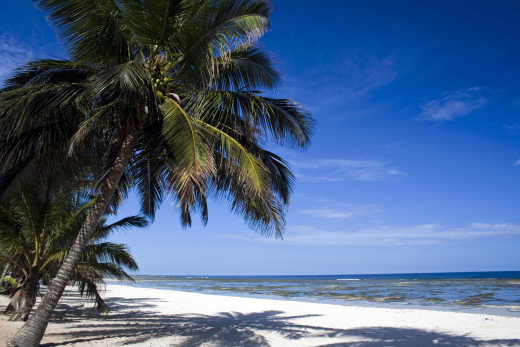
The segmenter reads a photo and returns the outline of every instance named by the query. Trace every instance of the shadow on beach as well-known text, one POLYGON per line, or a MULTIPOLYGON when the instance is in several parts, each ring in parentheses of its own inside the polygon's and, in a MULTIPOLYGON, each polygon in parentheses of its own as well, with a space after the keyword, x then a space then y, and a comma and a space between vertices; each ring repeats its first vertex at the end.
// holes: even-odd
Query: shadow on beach
POLYGON ((328 338, 343 339, 353 341, 319 345, 332 347, 347 346, 357 347, 376 346, 520 346, 520 339, 488 340, 478 340, 468 336, 434 332, 416 329, 381 327, 372 327, 352 329, 337 329, 305 324, 298 324, 297 320, 317 315, 305 315, 289 316, 280 311, 269 311, 250 313, 223 312, 215 315, 188 314, 166 315, 152 310, 161 304, 160 300, 151 305, 150 298, 143 299, 111 298, 106 300, 110 310, 108 314, 99 314, 93 309, 82 308, 74 303, 81 300, 74 292, 68 292, 66 303, 59 305, 52 319, 53 323, 69 323, 66 334, 50 333, 45 335, 52 340, 54 335, 60 343, 48 343, 41 346, 61 346, 69 344, 92 342, 118 338, 118 344, 127 345, 146 342, 152 339, 167 337, 177 337, 179 342, 170 345, 181 346, 198 346, 204 344, 215 346, 233 346, 256 347, 270 346, 266 333, 275 333, 294 341, 306 338, 328 338))

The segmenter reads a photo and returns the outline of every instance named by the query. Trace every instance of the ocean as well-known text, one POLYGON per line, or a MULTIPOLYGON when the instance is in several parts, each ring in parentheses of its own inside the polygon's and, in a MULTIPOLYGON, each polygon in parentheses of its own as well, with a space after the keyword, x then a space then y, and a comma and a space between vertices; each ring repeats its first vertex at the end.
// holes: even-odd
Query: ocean
MULTIPOLYGON (((433 273, 378 274, 342 275, 292 276, 155 276, 141 275, 135 276, 135 283, 124 283, 133 286, 195 292, 264 298, 330 303, 346 305, 380 306, 399 308, 420 308, 461 311, 466 312, 483 312, 491 314, 520 316, 520 271, 512 272, 479 272, 433 273)), ((112 284, 117 281, 107 281, 112 284)))

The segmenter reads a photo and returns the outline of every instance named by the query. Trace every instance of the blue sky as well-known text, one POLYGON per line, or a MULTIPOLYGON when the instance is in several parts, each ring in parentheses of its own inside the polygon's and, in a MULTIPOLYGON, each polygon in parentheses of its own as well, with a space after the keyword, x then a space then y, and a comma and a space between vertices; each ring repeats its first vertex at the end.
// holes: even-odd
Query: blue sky
MULTIPOLYGON (((188 231, 181 228, 174 202, 165 202, 153 225, 144 230, 134 230, 114 235, 113 239, 127 243, 138 261, 142 274, 196 274, 207 275, 372 273, 499 270, 520 270, 520 184, 520 122, 519 63, 520 5, 513 1, 480 2, 449 1, 429 2, 382 1, 360 2, 335 0, 324 3, 312 1, 275 0, 271 30, 261 42, 261 46, 275 56, 284 81, 272 94, 297 100, 311 112, 317 123, 311 147, 306 152, 272 146, 290 162, 298 178, 287 218, 285 240, 265 239, 248 228, 240 218, 229 213, 226 201, 213 201, 210 205, 210 218, 206 228, 197 222, 188 231)), ((43 15, 28 1, 8 0, 0 14, 0 80, 5 78, 11 70, 29 60, 43 57, 64 58, 67 53, 43 15)), ((131 197, 120 210, 121 215, 138 213, 136 198, 131 197)))

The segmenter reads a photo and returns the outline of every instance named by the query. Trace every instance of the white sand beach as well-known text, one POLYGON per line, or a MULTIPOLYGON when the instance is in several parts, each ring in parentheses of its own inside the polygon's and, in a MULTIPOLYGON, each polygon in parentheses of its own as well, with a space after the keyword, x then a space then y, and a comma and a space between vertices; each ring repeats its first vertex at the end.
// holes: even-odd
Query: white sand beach
MULTIPOLYGON (((108 285, 104 294, 111 311, 106 314, 98 314, 87 301, 83 300, 72 290, 65 293, 42 341, 43 346, 117 346, 122 345, 145 346, 520 346, 520 318, 480 314, 413 309, 400 309, 363 307, 214 295, 116 285, 108 285)), ((0 341, 4 342, 15 333, 21 322, 9 322, 6 316, 0 315, 0 341)), ((4 309, 8 300, 3 295, 0 299, 0 309, 4 309)))

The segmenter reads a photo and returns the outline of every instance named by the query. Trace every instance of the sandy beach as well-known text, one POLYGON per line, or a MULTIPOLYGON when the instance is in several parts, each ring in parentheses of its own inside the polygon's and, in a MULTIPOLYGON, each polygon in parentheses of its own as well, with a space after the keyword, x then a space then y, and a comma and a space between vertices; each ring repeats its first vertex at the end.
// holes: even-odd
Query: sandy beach
MULTIPOLYGON (((214 295, 116 285, 108 285, 104 295, 111 310, 106 314, 98 314, 89 302, 82 299, 72 290, 67 290, 49 326, 42 342, 43 346, 113 346, 124 345, 147 346, 520 346, 520 318, 468 313, 438 311, 414 309, 393 309, 349 306, 214 295)), ((0 341, 4 342, 13 335, 22 322, 9 322, 3 314, 0 318, 0 341)), ((4 309, 8 298, 1 296, 0 309, 4 309)))

